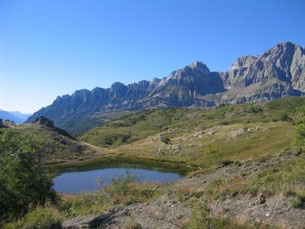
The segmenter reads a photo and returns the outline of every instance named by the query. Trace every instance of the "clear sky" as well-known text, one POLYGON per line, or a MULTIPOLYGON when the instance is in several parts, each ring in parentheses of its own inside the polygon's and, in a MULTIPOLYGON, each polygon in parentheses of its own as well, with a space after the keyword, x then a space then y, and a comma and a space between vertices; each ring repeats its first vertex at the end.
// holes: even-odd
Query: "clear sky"
POLYGON ((145 79, 150 80, 154 77, 160 78, 166 76, 172 71, 190 64, 196 60, 202 61, 213 71, 226 71, 237 57, 250 54, 257 55, 280 42, 290 41, 305 47, 305 0, 187 0, 59 0, 0 0, 0 109, 33 112, 52 103, 58 95, 70 94, 77 89, 100 87, 108 88, 113 82, 119 81, 126 84, 145 79))

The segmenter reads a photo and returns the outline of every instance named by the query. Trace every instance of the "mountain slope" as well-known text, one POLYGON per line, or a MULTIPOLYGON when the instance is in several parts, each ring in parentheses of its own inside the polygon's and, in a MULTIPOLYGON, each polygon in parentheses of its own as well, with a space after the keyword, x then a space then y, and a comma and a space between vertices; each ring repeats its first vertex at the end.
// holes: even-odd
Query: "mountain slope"
POLYGON ((122 117, 106 123, 99 127, 94 128, 78 136, 79 140, 101 147, 113 148, 120 146, 127 145, 157 134, 163 134, 168 137, 181 136, 183 132, 193 128, 195 129, 200 127, 203 129, 211 128, 215 126, 226 126, 238 124, 250 125, 250 123, 265 123, 279 121, 289 121, 289 115, 298 107, 305 105, 305 97, 291 97, 289 98, 284 98, 272 101, 255 104, 246 104, 222 106, 216 109, 210 110, 192 110, 181 108, 174 108, 154 109, 142 111, 122 117))
POLYGON ((141 81, 137 83, 127 85, 117 82, 107 89, 100 88, 96 88, 91 91, 87 90, 79 90, 71 95, 65 95, 56 99, 53 104, 40 110, 28 119, 27 122, 31 122, 36 117, 42 115, 54 120, 56 125, 69 131, 75 133, 83 131, 83 127, 75 130, 74 126, 78 126, 80 121, 88 124, 92 127, 103 122, 103 118, 95 118, 100 115, 111 112, 126 111, 134 111, 157 107, 186 107, 199 108, 214 107, 223 104, 234 104, 252 102, 267 101, 282 97, 303 95, 305 92, 305 52, 303 48, 295 44, 289 42, 285 42, 277 45, 263 53, 261 56, 249 56, 238 58, 228 72, 210 72, 207 66, 200 62, 195 62, 191 65, 171 73, 168 77, 161 79, 154 79, 151 81, 141 81), (94 115, 93 122, 89 121, 94 115))
POLYGON ((26 121, 27 118, 31 116, 30 115, 19 113, 21 112, 7 112, 9 111, 0 110, 0 118, 2 118, 4 120, 9 120, 14 122, 18 124, 20 124, 26 121))
POLYGON ((31 115, 32 114, 24 114, 20 112, 16 111, 8 111, 0 110, 0 118, 2 118, 4 120, 9 120, 15 122, 16 124, 20 124, 25 122, 31 115))
POLYGON ((266 51, 260 56, 247 56, 239 58, 235 61, 228 72, 220 73, 224 86, 229 91, 224 95, 220 97, 223 102, 238 103, 262 101, 265 101, 288 96, 295 96, 302 95, 305 90, 305 50, 301 47, 289 42, 285 42, 277 45, 273 48, 266 51))
POLYGON ((39 157, 42 163, 46 164, 61 163, 68 161, 70 162, 73 161, 82 160, 90 158, 97 156, 95 150, 89 146, 78 141, 71 136, 63 130, 48 124, 53 122, 44 118, 48 122, 41 122, 39 118, 33 123, 13 126, 8 126, 4 125, 4 128, 0 128, 0 136, 6 132, 16 132, 20 134, 20 138, 27 137, 31 139, 31 144, 39 148, 39 157))
MULTIPOLYGON (((96 145, 96 149, 101 153, 99 158, 111 159, 106 164, 112 160, 125 162, 134 161, 164 163, 191 171, 185 179, 174 184, 165 185, 146 183, 141 184, 116 182, 98 192, 74 195, 61 195, 63 203, 52 209, 62 217, 55 222, 62 222, 63 227, 74 228, 96 226, 125 228, 135 222, 143 228, 148 228, 152 225, 162 228, 171 228, 173 224, 189 228, 201 228, 205 224, 211 228, 240 228, 256 228, 261 226, 268 228, 300 228, 304 225, 305 184, 304 180, 305 156, 300 148, 291 147, 295 129, 290 118, 296 109, 305 105, 305 97, 292 97, 254 104, 228 105, 208 110, 195 110, 183 108, 169 108, 141 111, 107 123, 80 136, 79 138, 96 145), (128 133, 130 137, 122 141, 121 133, 128 133), (97 146, 105 146, 109 149, 104 149, 97 146)), ((37 214, 40 220, 41 213, 50 212, 50 207, 37 209, 31 216, 37 214)), ((52 126, 51 122, 37 119, 36 122, 52 126)), ((83 161, 83 165, 88 163, 83 161)))

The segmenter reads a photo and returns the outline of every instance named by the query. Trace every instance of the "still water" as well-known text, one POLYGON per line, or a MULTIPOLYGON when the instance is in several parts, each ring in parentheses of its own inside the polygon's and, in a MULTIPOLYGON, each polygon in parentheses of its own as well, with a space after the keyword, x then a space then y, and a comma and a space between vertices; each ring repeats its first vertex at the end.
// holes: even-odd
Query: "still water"
POLYGON ((123 168, 108 168, 96 169, 88 171, 67 172, 62 174, 58 176, 53 179, 54 185, 54 189, 59 192, 66 193, 73 193, 86 192, 97 191, 101 187, 97 181, 100 178, 102 181, 103 185, 109 185, 111 182, 111 178, 114 178, 127 175, 127 173, 136 175, 136 182, 162 182, 160 183, 168 182, 172 182, 178 180, 183 179, 183 177, 175 173, 158 171, 158 170, 138 168, 123 168))

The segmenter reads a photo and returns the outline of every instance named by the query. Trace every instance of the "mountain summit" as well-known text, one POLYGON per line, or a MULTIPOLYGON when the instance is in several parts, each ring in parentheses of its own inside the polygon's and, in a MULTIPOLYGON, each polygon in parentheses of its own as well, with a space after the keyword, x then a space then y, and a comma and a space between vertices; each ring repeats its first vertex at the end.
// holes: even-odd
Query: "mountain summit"
POLYGON ((44 116, 55 121, 56 125, 69 131, 71 126, 76 125, 80 119, 84 120, 86 117, 104 113, 131 110, 140 110, 148 108, 161 107, 187 107, 200 108, 217 106, 223 104, 236 104, 241 103, 265 101, 283 97, 304 95, 305 91, 305 51, 302 47, 290 42, 285 42, 279 44, 263 53, 261 56, 246 56, 238 58, 231 66, 228 72, 211 72, 204 63, 197 61, 181 69, 171 72, 168 77, 161 79, 154 79, 151 81, 143 81, 127 85, 117 82, 107 89, 100 88, 96 88, 91 91, 87 90, 79 90, 70 95, 65 95, 56 99, 51 105, 40 110, 33 114, 26 122, 30 122, 39 116, 44 116))

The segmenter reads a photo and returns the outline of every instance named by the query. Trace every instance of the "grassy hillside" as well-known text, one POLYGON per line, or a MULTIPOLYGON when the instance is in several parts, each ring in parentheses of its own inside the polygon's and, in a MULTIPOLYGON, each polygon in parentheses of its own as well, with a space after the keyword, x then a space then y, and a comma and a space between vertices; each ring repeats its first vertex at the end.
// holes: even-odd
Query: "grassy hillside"
POLYGON ((161 132, 170 128, 178 128, 191 129, 197 126, 204 129, 219 125, 230 125, 235 123, 244 124, 263 122, 263 123, 281 121, 289 121, 289 116, 296 108, 305 104, 305 98, 299 97, 291 97, 268 102, 255 104, 229 105, 224 106, 211 110, 197 110, 170 108, 154 110, 148 110, 125 116, 110 122, 108 122, 99 127, 91 129, 91 130, 79 136, 78 138, 94 145, 105 147, 110 147, 127 144, 144 138, 153 134, 161 132))
POLYGON ((48 126, 37 124, 25 124, 23 125, 13 126, 9 128, 4 128, 0 129, 2 134, 6 132, 16 132, 20 134, 20 138, 26 136, 31 140, 31 144, 38 147, 39 157, 42 163, 46 163, 47 164, 65 162, 65 161, 82 160, 87 159, 96 156, 96 152, 90 147, 84 144, 79 142, 75 139, 71 137, 67 136, 60 131, 60 129, 47 127, 48 126))
POLYGON ((96 154, 89 150, 77 154, 71 145, 85 147, 85 145, 67 137, 61 136, 44 126, 32 124, 10 128, 23 133, 30 133, 38 144, 42 144, 48 151, 43 151, 46 160, 62 162, 66 161, 78 166, 93 165, 92 162, 101 162, 105 164, 120 161, 144 164, 151 163, 152 167, 162 164, 170 168, 188 171, 187 178, 174 184, 167 184, 135 183, 131 177, 123 177, 113 181, 112 185, 102 189, 99 192, 75 195, 61 195, 62 200, 59 204, 35 208, 17 222, 8 224, 3 228, 44 227, 69 223, 78 223, 74 217, 82 217, 89 224, 100 218, 105 219, 99 226, 107 228, 114 224, 121 228, 143 228, 147 225, 157 225, 162 229, 167 222, 167 228, 175 224, 180 228, 288 228, 302 228, 305 207, 305 193, 304 152, 297 147, 304 147, 305 125, 305 108, 299 120, 299 139, 303 145, 296 147, 291 144, 297 132, 292 122, 292 118, 297 108, 305 105, 305 98, 286 98, 264 103, 223 106, 213 110, 167 109, 149 110, 131 114, 104 124, 81 135, 78 139, 94 145, 96 154), (108 212, 102 217, 97 215, 104 211, 108 212))
POLYGON ((133 113, 130 111, 122 111, 120 112, 99 113, 81 116, 77 116, 67 122, 67 120, 60 120, 55 122, 56 126, 69 131, 69 133, 76 135, 78 135, 93 128, 97 126, 99 126, 106 122, 108 122, 114 119, 121 117, 130 113, 133 113))
POLYGON ((79 139, 85 141, 89 143, 97 146, 108 147, 112 147, 130 143, 144 138, 159 132, 163 130, 168 126, 172 124, 186 119, 185 114, 189 111, 185 109, 181 109, 171 108, 173 109, 153 110, 148 110, 128 115, 122 118, 106 123, 100 127, 95 128, 79 136, 79 139))
POLYGON ((79 140, 84 141, 102 148, 108 148, 109 153, 116 155, 124 156, 145 157, 163 160, 186 162, 190 165, 197 167, 209 167, 223 163, 226 161, 243 160, 253 159, 276 153, 290 146, 294 132, 294 126, 292 125, 290 117, 297 107, 305 105, 305 98, 299 97, 292 97, 261 103, 223 106, 213 110, 196 110, 171 108, 154 110, 149 110, 131 114, 122 118, 106 123, 100 127, 95 128, 79 136, 79 140))

